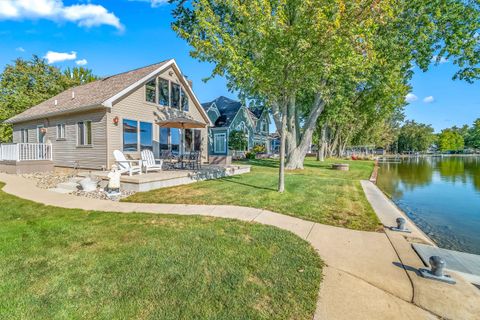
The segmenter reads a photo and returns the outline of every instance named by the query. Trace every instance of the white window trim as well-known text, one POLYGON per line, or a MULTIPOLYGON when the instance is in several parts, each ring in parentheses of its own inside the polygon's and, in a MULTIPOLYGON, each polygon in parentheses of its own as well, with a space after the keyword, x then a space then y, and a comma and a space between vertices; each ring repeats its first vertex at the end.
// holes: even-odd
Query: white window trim
POLYGON ((214 152, 217 153, 224 153, 226 152, 227 144, 226 137, 226 133, 214 133, 214 152), (219 136, 223 136, 223 142, 224 140, 223 146, 223 150, 219 150, 217 146, 217 137, 221 137, 219 136))
POLYGON ((93 125, 92 127, 93 121, 91 120, 84 120, 82 121, 78 121, 76 124, 76 143, 77 147, 92 147, 93 145, 93 125), (91 139, 90 144, 80 144, 79 129, 79 124, 82 123, 83 123, 84 128, 83 133, 84 131, 84 139, 85 143, 87 141, 87 137, 85 125, 88 122, 90 122, 91 135, 91 139))
POLYGON ((59 140, 65 140, 66 138, 66 124, 64 123, 58 123, 56 126, 56 139, 59 140))

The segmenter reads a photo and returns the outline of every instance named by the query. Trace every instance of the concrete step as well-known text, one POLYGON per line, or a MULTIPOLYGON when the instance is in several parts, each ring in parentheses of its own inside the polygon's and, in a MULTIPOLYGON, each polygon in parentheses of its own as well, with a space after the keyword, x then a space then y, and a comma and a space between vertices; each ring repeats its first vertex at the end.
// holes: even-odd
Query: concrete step
POLYGON ((85 178, 83 177, 73 177, 69 179, 69 182, 78 183, 83 179, 85 178))
POLYGON ((72 190, 60 188, 56 187, 58 188, 51 188, 47 190, 50 191, 62 194, 68 194, 72 192, 72 190))
POLYGON ((57 186, 57 188, 62 189, 73 191, 77 191, 78 189, 79 184, 75 182, 62 182, 64 183, 59 183, 57 186))

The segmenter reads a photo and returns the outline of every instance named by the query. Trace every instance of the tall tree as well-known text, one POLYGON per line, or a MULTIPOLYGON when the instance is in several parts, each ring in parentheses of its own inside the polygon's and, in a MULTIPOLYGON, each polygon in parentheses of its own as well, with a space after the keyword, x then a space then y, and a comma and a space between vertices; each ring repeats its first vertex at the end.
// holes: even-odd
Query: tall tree
POLYGON ((401 127, 397 143, 399 152, 418 152, 425 151, 431 146, 434 141, 434 129, 429 125, 418 123, 412 120, 413 121, 406 121, 405 124, 401 127))
POLYGON ((434 55, 438 58, 460 56, 452 62, 462 66, 456 77, 472 81, 478 77, 478 40, 475 32, 478 28, 478 1, 452 0, 404 0, 390 1, 360 0, 356 1, 330 0, 169 0, 177 5, 174 11, 173 29, 193 47, 192 57, 215 64, 212 75, 226 76, 229 88, 237 90, 248 97, 259 97, 272 108, 273 115, 278 131, 281 135, 279 190, 283 190, 284 149, 286 151, 287 169, 303 168, 303 161, 312 141, 312 136, 319 117, 339 91, 344 92, 353 84, 362 85, 375 66, 386 66, 389 71, 400 68, 405 75, 413 60, 425 71, 434 55))
POLYGON ((35 55, 29 60, 25 60, 21 58, 16 59, 13 64, 8 64, 0 75, 0 142, 6 142, 11 141, 12 135, 12 129, 11 125, 2 123, 7 119, 14 116, 39 103, 46 100, 70 87, 91 81, 96 78, 89 69, 81 68, 76 68, 63 72, 58 68, 47 63, 46 60, 35 55))
POLYGON ((452 128, 448 128, 448 129, 441 130, 443 131, 438 135, 438 146, 440 150, 444 152, 447 151, 451 151, 456 152, 460 151, 464 149, 464 140, 461 134, 456 130, 452 128))
POLYGON ((75 86, 91 82, 99 79, 100 78, 92 73, 94 72, 90 69, 83 67, 79 66, 81 67, 75 67, 73 68, 67 67, 63 72, 65 79, 68 82, 67 85, 69 87, 75 86))

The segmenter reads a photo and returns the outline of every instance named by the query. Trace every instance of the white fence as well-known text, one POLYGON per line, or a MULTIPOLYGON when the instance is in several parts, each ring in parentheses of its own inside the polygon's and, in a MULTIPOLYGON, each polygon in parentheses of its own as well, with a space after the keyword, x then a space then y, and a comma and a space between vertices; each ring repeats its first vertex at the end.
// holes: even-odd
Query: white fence
POLYGON ((52 144, 36 143, 18 143, 16 144, 0 144, 0 161, 26 161, 49 160, 53 160, 52 153, 52 144))

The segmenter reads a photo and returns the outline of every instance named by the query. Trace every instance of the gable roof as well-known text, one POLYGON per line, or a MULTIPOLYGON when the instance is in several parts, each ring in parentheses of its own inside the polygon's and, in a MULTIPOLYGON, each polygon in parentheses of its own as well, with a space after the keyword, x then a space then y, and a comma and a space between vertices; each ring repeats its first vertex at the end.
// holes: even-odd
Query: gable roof
POLYGON ((203 103, 202 106, 207 111, 214 103, 221 116, 215 121, 215 127, 228 127, 232 122, 239 111, 242 107, 242 104, 239 102, 223 96, 221 96, 216 99, 212 101, 207 103, 203 103))
POLYGON ((257 119, 260 119, 265 110, 265 108, 263 107, 253 107, 249 108, 249 110, 250 111, 254 114, 257 119))
MULTIPOLYGON (((111 108, 112 104, 153 77, 162 72, 170 66, 175 67, 179 72, 179 69, 174 60, 170 59, 165 61, 111 76, 89 83, 68 89, 57 95, 5 121, 7 123, 15 123, 42 118, 50 116, 87 110, 104 107, 111 108)), ((184 87, 194 99, 204 118, 211 125, 210 120, 197 99, 186 79, 180 74, 179 79, 184 82, 184 87)))

